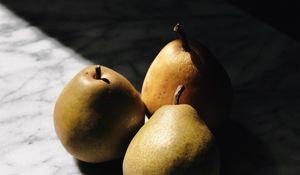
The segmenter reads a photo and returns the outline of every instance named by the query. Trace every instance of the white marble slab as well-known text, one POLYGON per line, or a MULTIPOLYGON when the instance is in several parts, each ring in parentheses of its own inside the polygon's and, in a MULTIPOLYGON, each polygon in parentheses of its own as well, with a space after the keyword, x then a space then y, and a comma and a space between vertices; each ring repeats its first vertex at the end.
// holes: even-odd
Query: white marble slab
POLYGON ((22 18, 30 19, 52 36, 59 38, 63 42, 87 58, 83 58, 15 15, 11 11, 0 5, 0 165, 0 174, 9 175, 64 175, 73 174, 99 175, 102 168, 113 170, 120 162, 98 166, 77 163, 62 147, 54 132, 52 117, 54 104, 59 93, 67 81, 82 68, 89 64, 104 64, 120 72, 130 79, 139 90, 149 65, 159 50, 170 40, 176 37, 169 29, 178 19, 183 21, 190 36, 198 40, 209 47, 221 62, 230 75, 235 91, 235 102, 232 114, 220 142, 222 175, 293 175, 300 174, 299 161, 300 154, 299 125, 300 102, 299 55, 300 43, 266 24, 253 18, 222 0, 210 0, 172 1, 173 6, 169 5, 171 0, 164 1, 165 3, 159 4, 154 1, 142 3, 138 1, 123 2, 119 1, 95 1, 87 3, 83 1, 38 1, 8 1, 2 2, 15 11, 23 14, 22 18), (179 13, 173 9, 174 6, 181 9, 179 13), (34 18, 39 14, 41 18, 34 18))
POLYGON ((52 115, 55 101, 66 82, 72 78, 76 72, 91 63, 83 59, 71 50, 63 46, 53 39, 45 35, 41 31, 22 20, 0 4, 0 135, 0 174, 7 175, 52 175, 57 174, 72 175, 81 174, 73 159, 64 149, 55 135, 52 115))

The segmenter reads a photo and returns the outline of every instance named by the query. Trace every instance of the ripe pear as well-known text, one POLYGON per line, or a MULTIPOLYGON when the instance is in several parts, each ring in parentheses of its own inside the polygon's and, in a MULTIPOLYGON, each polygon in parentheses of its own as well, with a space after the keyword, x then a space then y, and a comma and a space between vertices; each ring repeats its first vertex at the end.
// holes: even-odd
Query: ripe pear
POLYGON ((232 104, 233 95, 231 83, 228 75, 222 66, 207 48, 192 40, 188 40, 181 26, 178 23, 174 28, 175 32, 179 33, 180 38, 170 42, 160 51, 150 66, 146 74, 143 84, 141 94, 142 99, 148 111, 148 118, 161 106, 170 104, 173 97, 173 89, 176 89, 178 84, 184 84, 186 88, 185 92, 181 98, 180 103, 189 104, 197 110, 212 131, 218 130, 222 125, 224 119, 229 115, 232 104))
POLYGON ((65 148, 72 155, 79 160, 92 163, 109 161, 118 158, 122 158, 126 151, 128 145, 135 134, 144 122, 144 106, 139 94, 130 82, 120 74, 106 67, 93 65, 82 70, 67 84, 61 93, 56 103, 54 113, 54 122, 57 135, 65 148))
MULTIPOLYGON (((123 174, 126 175, 198 175, 219 175, 219 155, 216 143, 212 134, 204 122, 200 119, 196 110, 191 106, 187 104, 177 104, 180 95, 175 95, 175 105, 166 105, 159 108, 142 128, 138 132, 130 143, 125 155, 123 162, 123 174)), ((183 86, 179 86, 176 94, 182 93, 183 86)))

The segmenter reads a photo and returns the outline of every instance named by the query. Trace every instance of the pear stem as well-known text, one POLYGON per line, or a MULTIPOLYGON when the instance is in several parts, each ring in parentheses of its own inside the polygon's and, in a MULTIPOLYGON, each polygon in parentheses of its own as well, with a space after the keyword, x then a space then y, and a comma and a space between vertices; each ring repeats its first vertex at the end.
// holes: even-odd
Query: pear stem
POLYGON ((179 104, 179 100, 181 95, 185 88, 184 85, 179 85, 176 90, 174 96, 173 100, 173 104, 175 105, 179 104))
POLYGON ((181 40, 182 40, 183 46, 184 51, 189 52, 191 51, 190 44, 189 46, 188 40, 186 36, 182 26, 178 23, 174 26, 173 31, 177 33, 178 33, 181 40))
POLYGON ((101 69, 100 65, 97 65, 95 69, 96 74, 95 78, 96 76, 96 79, 100 80, 101 78, 101 69))

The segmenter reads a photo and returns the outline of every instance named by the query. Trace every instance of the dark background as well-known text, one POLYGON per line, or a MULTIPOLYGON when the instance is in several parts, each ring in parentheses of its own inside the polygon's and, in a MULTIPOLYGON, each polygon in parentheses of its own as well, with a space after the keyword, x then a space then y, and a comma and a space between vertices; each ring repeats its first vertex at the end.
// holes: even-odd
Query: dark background
POLYGON ((280 31, 287 34, 293 38, 299 41, 300 37, 299 30, 300 32, 300 27, 298 18, 300 15, 300 2, 295 0, 276 1, 260 0, 246 0, 242 1, 236 0, 226 0, 229 2, 248 13, 255 18, 264 22, 275 28, 280 31))
MULTIPOLYGON (((86 2, 82 0, 69 0, 62 2, 58 0, 54 0, 50 2, 46 0, 29 0, 25 1, 11 0, 1 0, 1 2, 18 14, 34 25, 38 26, 50 35, 59 39, 64 43, 69 44, 72 42, 63 37, 63 33, 50 27, 54 22, 58 25, 64 25, 72 20, 85 22, 92 20, 110 20, 110 19, 118 21, 129 20, 149 20, 161 17, 167 14, 170 21, 184 20, 184 16, 194 12, 181 11, 186 14, 180 13, 183 2, 177 0, 171 1, 168 0, 158 1, 157 4, 145 2, 135 2, 131 3, 119 1, 99 1, 93 0, 86 2), (130 8, 134 7, 136 10, 128 15, 120 14, 118 9, 130 8), (105 13, 106 14, 96 14, 105 7, 105 3, 109 7, 105 13), (116 6, 112 8, 111 6, 116 6)), ((300 30, 299 20, 297 19, 300 15, 300 2, 295 0, 276 1, 260 0, 245 0, 241 1, 237 0, 224 0, 227 2, 246 12, 256 19, 264 22, 282 32, 287 34, 293 38, 299 40, 300 38, 299 32, 300 30)), ((212 3, 214 3, 221 0, 213 0, 212 3)), ((75 27, 71 29, 76 31, 75 27)), ((200 2, 198 5, 205 1, 200 2)), ((77 29, 79 33, 81 31, 77 29)))
MULTIPOLYGON (((139 90, 148 67, 159 51, 167 42, 177 37, 171 30, 174 24, 178 21, 182 23, 190 37, 199 41, 210 48, 224 66, 231 78, 235 93, 235 102, 232 114, 226 124, 219 141, 221 153, 221 174, 240 175, 260 174, 269 175, 293 175, 300 174, 299 133, 300 78, 299 63, 300 56, 299 33, 300 29, 299 24, 300 7, 298 1, 272 1, 246 0, 242 1, 234 0, 211 0, 193 1, 166 0, 155 2, 142 1, 76 0, 25 0, 0 0, 0 2, 33 25, 38 27, 48 35, 55 38, 65 45, 73 49, 87 59, 113 68, 128 77, 139 90)), ((82 162, 77 162, 78 168, 85 174, 120 174, 122 160, 93 165, 82 162)))

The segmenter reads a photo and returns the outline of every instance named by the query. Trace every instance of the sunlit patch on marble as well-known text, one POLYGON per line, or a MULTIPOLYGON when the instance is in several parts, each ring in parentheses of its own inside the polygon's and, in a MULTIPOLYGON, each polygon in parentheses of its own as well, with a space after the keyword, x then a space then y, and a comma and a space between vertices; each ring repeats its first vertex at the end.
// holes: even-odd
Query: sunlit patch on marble
POLYGON ((300 43, 246 14, 222 0, 199 0, 182 1, 166 0, 164 4, 159 4, 149 0, 144 4, 139 1, 123 2, 119 6, 120 1, 91 1, 87 3, 83 1, 62 1, 58 0, 46 1, 29 0, 25 1, 2 0, 1 2, 15 11, 23 13, 21 17, 30 20, 48 34, 57 38, 63 43, 71 47, 86 58, 82 58, 72 50, 65 47, 25 21, 0 4, 0 161, 1 174, 10 175, 19 174, 72 175, 82 174, 73 159, 63 148, 55 135, 52 119, 54 103, 62 88, 76 73, 88 64, 99 64, 110 67, 123 74, 140 90, 147 69, 161 48, 169 41, 176 37, 171 28, 179 19, 185 27, 188 36, 199 41, 211 50, 229 73, 235 90, 235 104, 224 139, 225 145, 220 145, 223 149, 221 174, 237 174, 250 175, 255 174, 276 175, 299 174, 299 141, 297 132, 299 128, 299 91, 300 85, 298 60, 300 43), (180 8, 180 14, 175 8, 180 8))
POLYGON ((55 40, 47 36, 35 27, 31 26, 26 22, 16 16, 4 6, 0 5, 0 108, 0 169, 2 174, 10 175, 13 174, 32 175, 37 174, 49 175, 56 174, 66 174, 75 175, 80 173, 73 159, 64 149, 59 142, 55 134, 52 115, 55 101, 59 93, 65 84, 82 68, 92 63, 84 59, 70 49, 63 46, 55 40))

